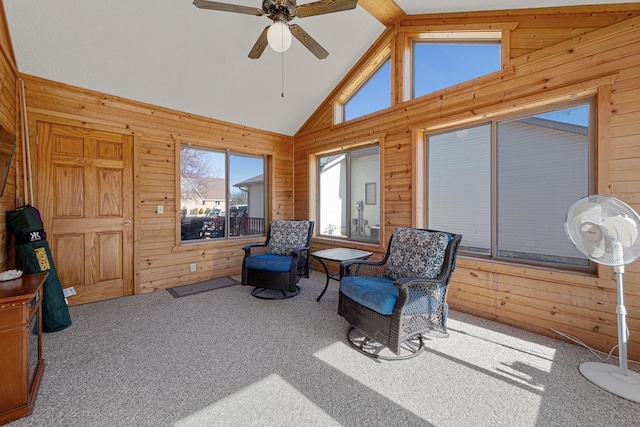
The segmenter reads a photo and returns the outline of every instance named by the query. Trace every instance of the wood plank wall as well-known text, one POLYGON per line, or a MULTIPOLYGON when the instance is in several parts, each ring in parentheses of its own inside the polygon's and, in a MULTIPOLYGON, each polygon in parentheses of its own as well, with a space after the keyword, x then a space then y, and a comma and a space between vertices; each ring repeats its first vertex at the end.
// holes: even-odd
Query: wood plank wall
MULTIPOLYGON (((21 136, 18 129, 18 72, 3 8, 0 9, 0 126, 17 138, 21 136)), ((14 267, 14 259, 13 250, 8 248, 9 237, 6 228, 5 213, 16 208, 17 186, 16 166, 20 157, 20 143, 18 139, 16 151, 11 164, 4 193, 0 201, 0 272, 14 267)))
MULTIPOLYGON (((37 152, 35 145, 38 121, 133 135, 134 139, 134 231, 135 293, 144 293, 188 283, 194 283, 216 277, 240 274, 243 252, 241 247, 247 243, 264 241, 264 237, 236 239, 224 242, 213 242, 176 246, 176 225, 179 207, 176 198, 176 145, 181 141, 192 141, 214 148, 240 153, 267 155, 272 175, 271 197, 273 209, 270 215, 274 218, 292 217, 293 213, 293 188, 291 173, 293 138, 132 101, 27 75, 20 74, 25 83, 32 154, 37 152), (164 215, 155 214, 157 205, 164 205, 164 215), (189 263, 197 263, 196 273, 189 272, 189 263)), ((35 174, 38 169, 37 158, 33 160, 35 174)))
MULTIPOLYGON (((597 135, 597 191, 623 199, 640 212, 640 78, 640 4, 415 16, 405 17, 381 36, 379 41, 358 63, 295 136, 295 216, 315 218, 314 156, 350 145, 378 139, 381 145, 383 215, 380 246, 321 238, 315 238, 313 250, 344 246, 375 251, 379 257, 394 228, 398 226, 424 226, 424 219, 420 213, 422 188, 420 150, 424 140, 424 129, 457 121, 480 122, 482 115, 501 114, 531 105, 569 98, 571 94, 595 96, 598 110, 597 135), (402 102, 404 66, 406 55, 405 34, 433 30, 511 26, 508 63, 502 71, 410 101, 402 102), (332 125, 334 103, 370 63, 387 40, 391 42, 393 62, 392 107, 343 124, 332 125)), ((557 338, 552 328, 571 334, 600 350, 608 351, 617 344, 616 287, 612 268, 601 267, 595 276, 460 257, 449 296, 450 306, 455 309, 557 338)), ((630 333, 629 354, 632 359, 640 360, 640 266, 640 262, 627 267, 625 278, 626 300, 630 333)))

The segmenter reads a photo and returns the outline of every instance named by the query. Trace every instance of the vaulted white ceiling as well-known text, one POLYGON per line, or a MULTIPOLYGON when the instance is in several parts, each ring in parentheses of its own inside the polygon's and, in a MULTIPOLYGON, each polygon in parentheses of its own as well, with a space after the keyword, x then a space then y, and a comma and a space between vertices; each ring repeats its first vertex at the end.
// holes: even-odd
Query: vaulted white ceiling
MULTIPOLYGON (((353 10, 293 20, 330 52, 328 58, 320 61, 296 40, 283 56, 267 48, 259 59, 251 60, 247 55, 261 32, 271 21, 264 17, 198 9, 187 0, 3 0, 18 67, 20 72, 159 106, 292 136, 304 123, 384 30, 385 26, 360 6, 353 10)), ((460 0, 454 1, 394 0, 406 14, 491 10, 569 5, 623 3, 615 0, 539 0, 535 2, 520 0, 460 0)), ((260 8, 262 0, 224 0, 229 3, 260 8)))

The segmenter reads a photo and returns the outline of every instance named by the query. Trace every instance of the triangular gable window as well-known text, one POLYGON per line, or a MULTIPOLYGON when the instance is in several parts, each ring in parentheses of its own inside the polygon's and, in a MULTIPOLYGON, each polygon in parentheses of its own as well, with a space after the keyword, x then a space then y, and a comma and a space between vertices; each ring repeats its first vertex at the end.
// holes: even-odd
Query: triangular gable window
POLYGON ((353 119, 390 107, 391 103, 391 62, 388 58, 380 66, 344 104, 344 122, 353 119))

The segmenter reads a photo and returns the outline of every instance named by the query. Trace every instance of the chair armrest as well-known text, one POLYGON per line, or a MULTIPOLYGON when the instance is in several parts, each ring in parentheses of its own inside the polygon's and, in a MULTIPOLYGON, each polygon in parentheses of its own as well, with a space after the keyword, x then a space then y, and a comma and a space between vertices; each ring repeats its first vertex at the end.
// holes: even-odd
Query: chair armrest
POLYGON ((344 261, 340 263, 340 268, 342 277, 355 276, 365 276, 369 277, 384 276, 384 266, 386 262, 384 258, 378 261, 352 260, 344 261))
POLYGON ((258 243, 254 244, 248 244, 242 247, 245 253, 245 256, 249 256, 253 254, 262 253, 266 253, 268 244, 266 243, 258 243))
POLYGON ((413 277, 401 278, 394 282, 394 286, 395 285, 400 288, 410 286, 414 283, 427 284, 432 284, 437 285, 448 284, 450 278, 454 268, 448 269, 444 265, 439 274, 435 278, 413 277))
POLYGON ((415 314, 422 313, 434 313, 444 309, 445 313, 448 308, 446 301, 448 290, 448 280, 438 280, 438 278, 407 277, 394 281, 394 285, 398 288, 399 294, 394 307, 394 312, 415 314))
POLYGON ((394 285, 400 289, 407 289, 413 286, 418 285, 431 285, 438 286, 444 284, 443 278, 436 277, 436 278, 409 277, 408 277, 404 278, 401 278, 395 281, 394 280, 394 285))
POLYGON ((300 248, 295 248, 293 249, 291 254, 294 256, 298 255, 299 256, 304 255, 306 254, 308 258, 308 254, 310 250, 310 247, 302 247, 300 248))

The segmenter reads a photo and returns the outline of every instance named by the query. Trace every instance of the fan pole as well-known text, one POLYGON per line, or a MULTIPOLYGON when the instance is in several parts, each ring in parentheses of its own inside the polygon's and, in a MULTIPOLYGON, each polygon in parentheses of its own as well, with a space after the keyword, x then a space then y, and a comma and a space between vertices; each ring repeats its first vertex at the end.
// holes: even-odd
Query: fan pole
POLYGON ((627 343, 628 339, 627 335, 626 318, 626 309, 624 305, 624 300, 623 281, 622 277, 624 272, 624 266, 616 266, 614 269, 616 276, 617 294, 618 304, 616 310, 617 315, 618 337, 618 345, 620 374, 626 377, 628 373, 627 343))

